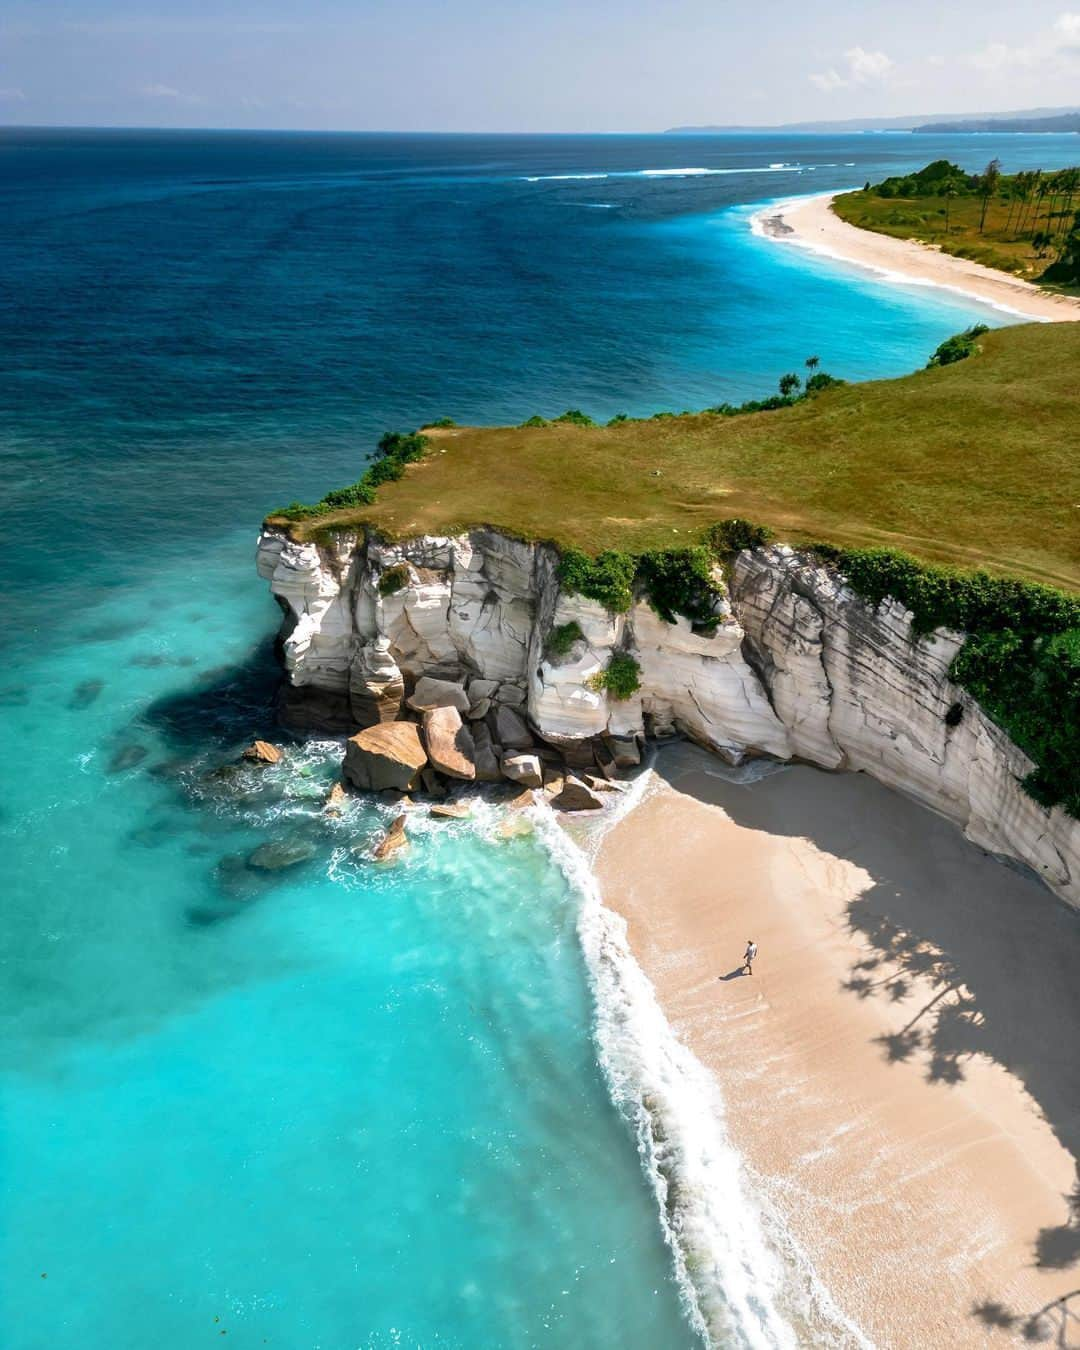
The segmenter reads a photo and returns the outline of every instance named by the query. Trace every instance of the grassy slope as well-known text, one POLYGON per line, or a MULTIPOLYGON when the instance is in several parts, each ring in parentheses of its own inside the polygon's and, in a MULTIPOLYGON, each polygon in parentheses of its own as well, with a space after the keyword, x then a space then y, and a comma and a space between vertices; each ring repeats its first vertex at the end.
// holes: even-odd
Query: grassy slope
POLYGON ((427 460, 409 467, 403 480, 382 486, 375 506, 336 513, 290 527, 300 538, 363 521, 393 536, 451 532, 484 524, 589 550, 678 546, 717 519, 738 515, 770 525, 792 542, 812 538, 844 545, 884 544, 900 547, 926 560, 975 565, 1080 591, 1080 324, 1018 326, 986 335, 983 353, 952 366, 895 380, 845 386, 789 409, 728 419, 706 416, 589 428, 561 425, 536 429, 486 428, 436 432, 427 460))
MULTIPOLYGON (((851 225, 896 237, 936 245, 944 252, 967 258, 1036 283, 1053 259, 1053 253, 1039 259, 1029 238, 1017 239, 1015 229, 1008 230, 1010 204, 997 199, 989 202, 983 234, 978 227, 983 205, 978 196, 963 196, 953 199, 949 211, 949 231, 945 233, 945 201, 942 197, 880 198, 871 193, 854 192, 839 195, 833 202, 834 212, 851 225)), ((1076 289, 1047 284, 1046 289, 1076 294, 1076 289)), ((1039 217, 1040 229, 1044 223, 1045 208, 1039 217)))

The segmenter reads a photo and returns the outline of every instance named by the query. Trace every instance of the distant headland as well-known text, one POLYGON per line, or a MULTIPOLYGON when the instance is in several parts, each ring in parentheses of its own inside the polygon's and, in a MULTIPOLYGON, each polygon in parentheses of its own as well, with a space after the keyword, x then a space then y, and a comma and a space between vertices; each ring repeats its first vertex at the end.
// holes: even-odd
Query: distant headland
POLYGON ((912 132, 944 134, 986 132, 1080 132, 1080 106, 962 113, 941 113, 888 117, 806 121, 777 124, 716 124, 676 126, 665 130, 666 135, 761 133, 836 134, 871 132, 912 132))

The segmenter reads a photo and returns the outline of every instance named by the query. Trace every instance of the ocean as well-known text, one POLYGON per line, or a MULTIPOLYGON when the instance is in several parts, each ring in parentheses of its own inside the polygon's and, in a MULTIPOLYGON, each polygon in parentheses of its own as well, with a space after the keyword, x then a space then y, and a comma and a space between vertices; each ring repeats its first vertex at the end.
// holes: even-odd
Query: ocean
POLYGON ((975 170, 996 153, 1008 170, 1080 160, 1076 137, 426 136, 49 131, 0 129, 0 486, 7 515, 0 684, 0 831, 6 868, 0 1079, 1 1342, 11 1350, 77 1345, 84 1350, 177 1350, 212 1343, 328 1350, 358 1347, 690 1347, 702 1344, 790 1345, 807 1324, 765 1245, 752 1181, 740 1173, 708 1093, 667 1035, 592 892, 581 859, 540 833, 506 840, 486 807, 468 827, 426 827, 404 862, 377 869, 363 855, 387 808, 360 804, 336 820, 319 809, 341 754, 330 740, 290 745, 285 764, 255 776, 232 766, 255 734, 281 740, 272 723, 276 608, 253 573, 253 539, 265 511, 357 477, 378 434, 440 417, 492 424, 579 407, 600 418, 760 396, 811 353, 846 380, 910 371, 950 332, 1008 316, 926 288, 892 285, 754 235, 749 220, 765 201, 848 186, 945 155, 975 170), (637 1109, 643 1095, 659 1096, 702 1203, 663 1208, 661 1166, 637 1109), (251 854, 270 843, 304 857, 287 870, 252 869, 251 854))

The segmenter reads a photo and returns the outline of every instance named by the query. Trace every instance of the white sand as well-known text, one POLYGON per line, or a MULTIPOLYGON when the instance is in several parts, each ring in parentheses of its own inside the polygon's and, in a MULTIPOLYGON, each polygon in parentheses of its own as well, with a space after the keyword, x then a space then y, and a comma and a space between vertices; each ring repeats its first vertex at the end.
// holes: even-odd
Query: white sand
POLYGON ((660 788, 613 828, 601 847, 597 870, 605 901, 627 919, 631 945, 674 1029, 718 1079, 727 1105, 727 1131, 843 1311, 880 1346, 914 1348, 1023 1344, 1033 1328, 1059 1345, 1080 1345, 1080 1320, 1058 1341, 1058 1310, 1033 1323, 1040 1309, 1080 1287, 1080 920, 1033 880, 980 853, 950 824, 860 775, 831 775, 798 766, 743 787, 718 779, 712 757, 680 745, 660 753, 660 788), (753 977, 737 974, 745 941, 752 937, 761 949, 753 977))
POLYGON ((941 252, 936 246, 896 238, 855 227, 836 216, 830 207, 835 194, 793 199, 762 211, 755 219, 756 228, 777 242, 803 247, 871 271, 890 280, 939 287, 983 301, 995 307, 1034 321, 1080 321, 1080 299, 1055 295, 1017 277, 941 252))

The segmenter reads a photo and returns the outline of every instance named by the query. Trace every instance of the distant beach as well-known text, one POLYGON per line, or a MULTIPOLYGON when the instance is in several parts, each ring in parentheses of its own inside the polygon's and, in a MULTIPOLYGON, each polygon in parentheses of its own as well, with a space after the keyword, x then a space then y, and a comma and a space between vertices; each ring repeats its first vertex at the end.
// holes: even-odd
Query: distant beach
POLYGON ((724 1097, 727 1132, 749 1169, 750 1187, 777 1214, 841 1310, 871 1341, 892 1347, 982 1346, 1055 1336, 1060 1315, 1053 1303, 1075 1289, 1080 1232, 1074 1211, 1080 1124, 1080 1085, 1073 1062, 1080 1037, 1080 932, 1074 919, 1037 882, 982 854, 952 825, 865 777, 795 767, 746 785, 727 781, 710 756, 687 744, 661 750, 652 791, 605 836, 596 864, 604 901, 627 920, 629 942, 676 1033, 714 1074, 724 1097), (752 978, 740 973, 741 952, 750 937, 760 946, 752 978))
POLYGON ((828 257, 864 268, 899 283, 938 287, 977 299, 1005 312, 1033 321, 1080 321, 1080 298, 1054 295, 1019 278, 940 251, 935 247, 864 230, 840 220, 830 208, 836 193, 826 193, 776 203, 757 213, 751 220, 755 231, 775 241, 801 246, 828 257))

